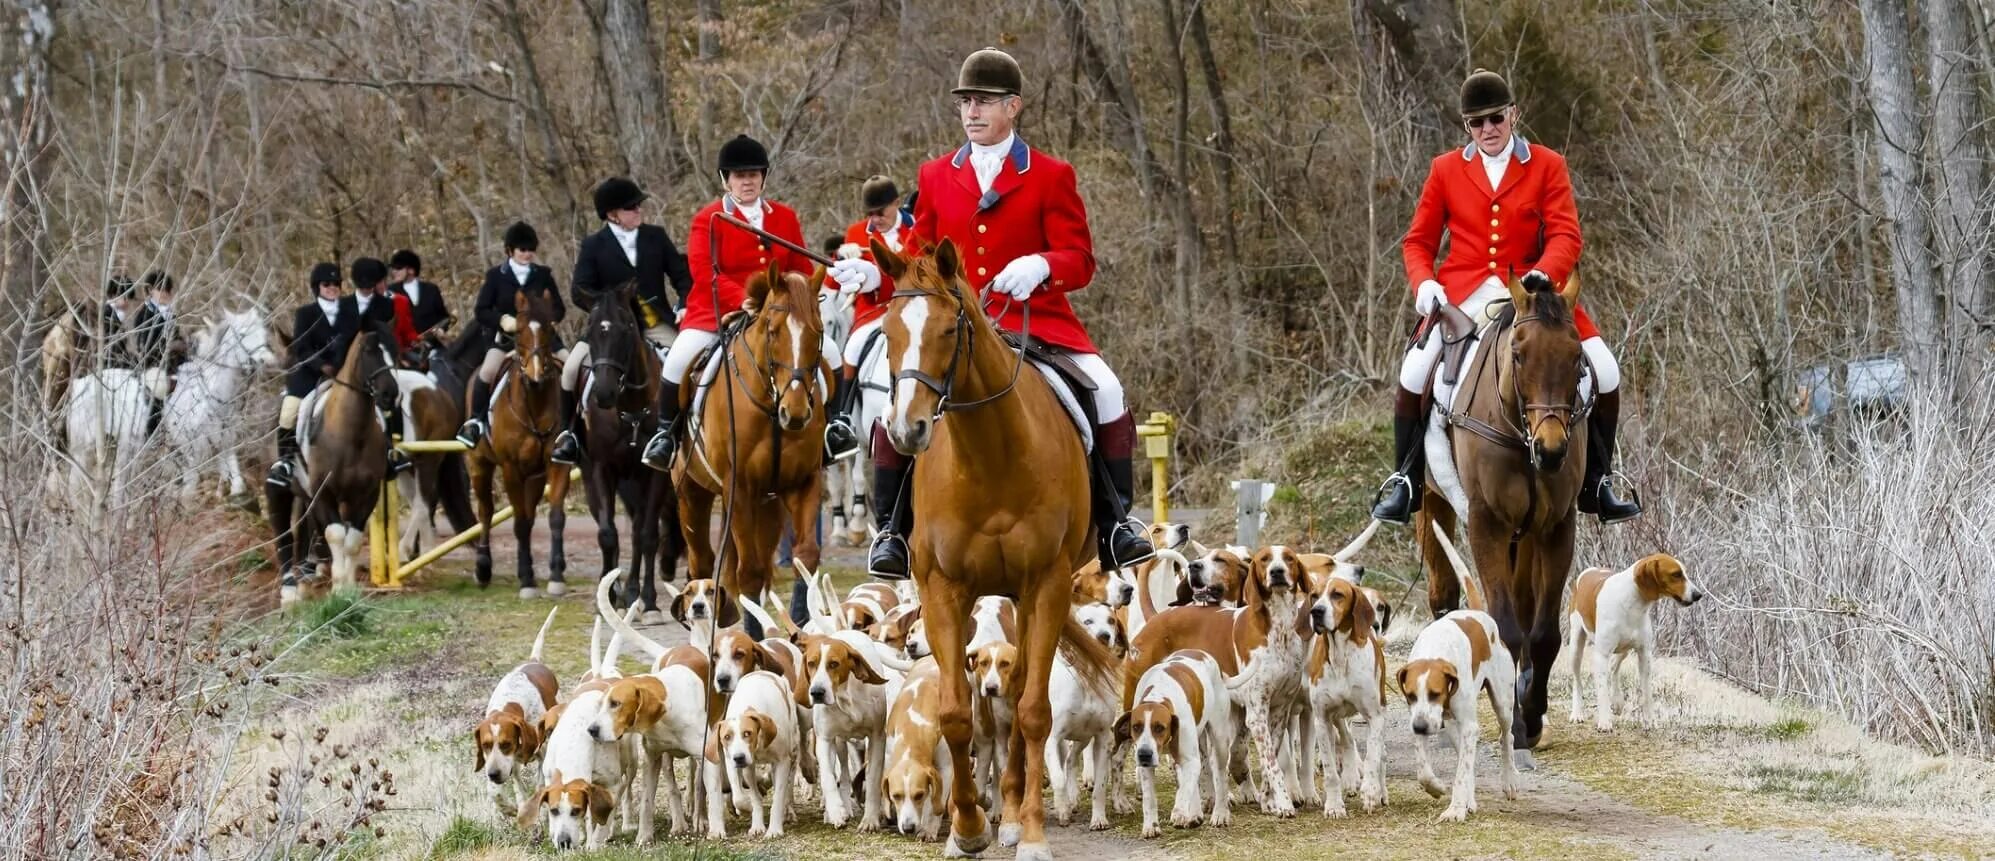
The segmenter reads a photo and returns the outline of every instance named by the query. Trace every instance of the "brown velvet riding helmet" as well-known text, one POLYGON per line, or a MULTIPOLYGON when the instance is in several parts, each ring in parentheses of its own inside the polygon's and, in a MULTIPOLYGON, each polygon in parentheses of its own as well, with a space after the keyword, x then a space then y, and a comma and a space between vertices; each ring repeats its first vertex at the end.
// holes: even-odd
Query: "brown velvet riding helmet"
POLYGON ((953 96, 974 93, 1000 95, 1019 95, 1023 88, 1022 72, 1016 60, 1009 54, 994 48, 984 48, 973 53, 962 63, 957 86, 951 91, 953 96))
POLYGON ((1515 103, 1507 82, 1497 73, 1478 68, 1463 82, 1460 93, 1462 118, 1471 119, 1495 114, 1515 103))
POLYGON ((862 184, 861 195, 862 208, 867 211, 877 210, 890 206, 901 196, 892 179, 881 175, 876 175, 866 179, 862 184))

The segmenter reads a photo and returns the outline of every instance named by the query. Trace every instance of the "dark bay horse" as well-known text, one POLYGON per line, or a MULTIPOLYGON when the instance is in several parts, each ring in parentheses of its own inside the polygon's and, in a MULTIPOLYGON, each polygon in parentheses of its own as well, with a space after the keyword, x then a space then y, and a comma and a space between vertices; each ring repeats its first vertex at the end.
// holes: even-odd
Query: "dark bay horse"
POLYGON ((380 415, 399 398, 390 346, 394 336, 381 328, 366 328, 354 338, 334 379, 303 406, 300 422, 306 429, 300 435, 303 452, 297 482, 290 491, 270 487, 268 499, 282 577, 281 600, 286 606, 298 600, 298 579, 294 563, 301 554, 297 546, 298 535, 305 536, 305 553, 313 550, 313 540, 322 535, 331 553, 333 588, 355 588, 366 524, 380 498, 389 441, 380 415), (293 521, 294 494, 304 497, 304 505, 293 521))
POLYGON ((888 438, 902 454, 918 455, 910 482, 918 513, 909 542, 912 575, 920 594, 924 623, 942 678, 942 730, 953 762, 950 834, 945 855, 975 854, 991 843, 970 764, 972 721, 970 692, 964 664, 971 606, 980 595, 1013 595, 1022 664, 1014 678, 1022 681, 1007 760, 1003 765, 1001 843, 1018 842, 1018 858, 1033 861, 1052 858, 1044 830, 1043 767, 1051 716, 1048 686, 1056 651, 1090 683, 1110 683, 1116 659, 1070 617, 1071 573, 1095 555, 1087 461, 1080 435, 1041 373, 1018 366, 1022 358, 1003 341, 976 292, 964 282, 958 249, 946 239, 929 256, 906 260, 874 240, 872 254, 897 285, 884 326, 895 389, 888 438))
MULTIPOLYGON (((822 328, 816 297, 824 276, 821 268, 809 278, 781 271, 773 264, 746 284, 745 323, 717 347, 722 364, 671 471, 678 496, 681 529, 687 548, 689 578, 713 576, 733 594, 762 601, 772 578, 773 561, 786 516, 794 537, 794 557, 804 570, 815 571, 821 558, 816 526, 823 479, 824 406, 822 328), (716 497, 722 500, 730 549, 718 571, 709 526, 716 497)), ((691 415, 691 400, 705 385, 684 387, 686 414, 691 415)))
POLYGON ((552 437, 560 430, 561 414, 551 303, 544 294, 532 296, 523 290, 516 294, 515 316, 519 322, 514 356, 499 371, 503 381, 491 404, 491 431, 470 453, 471 477, 479 521, 486 529, 477 542, 476 578, 481 587, 489 584, 492 576, 491 535, 494 471, 503 473, 505 493, 514 510, 513 529, 517 547, 517 574, 522 598, 534 597, 536 590, 531 538, 538 506, 546 493, 550 539, 549 593, 557 596, 565 592, 564 505, 569 485, 569 469, 559 465, 549 470, 552 437))
POLYGON ((604 573, 619 567, 619 539, 615 519, 617 501, 621 499, 634 531, 634 576, 626 579, 613 601, 620 608, 642 599, 646 623, 663 620, 656 598, 656 578, 661 575, 669 581, 677 556, 677 511, 668 476, 641 464, 642 443, 654 434, 659 418, 655 407, 661 382, 662 361, 644 339, 631 306, 635 283, 629 282, 596 298, 582 337, 589 345, 589 366, 583 384, 582 409, 585 489, 589 507, 596 523, 604 573))
MULTIPOLYGON (((1459 518, 1449 499, 1451 489, 1466 498, 1467 531, 1473 562, 1486 589, 1490 612, 1519 668, 1512 746, 1519 751, 1537 747, 1543 733, 1550 670, 1560 648, 1561 600, 1574 555, 1575 509, 1584 460, 1586 425, 1579 390, 1584 362, 1573 314, 1580 288, 1575 276, 1561 293, 1546 285, 1533 290, 1511 280, 1512 323, 1481 344, 1444 427, 1453 447, 1452 468, 1431 469, 1416 527, 1428 575, 1430 609, 1438 617, 1460 606, 1460 573, 1452 570, 1428 520, 1452 535, 1459 518), (1458 474, 1458 487, 1446 486, 1458 474)), ((1439 414, 1430 428, 1443 428, 1439 414)))

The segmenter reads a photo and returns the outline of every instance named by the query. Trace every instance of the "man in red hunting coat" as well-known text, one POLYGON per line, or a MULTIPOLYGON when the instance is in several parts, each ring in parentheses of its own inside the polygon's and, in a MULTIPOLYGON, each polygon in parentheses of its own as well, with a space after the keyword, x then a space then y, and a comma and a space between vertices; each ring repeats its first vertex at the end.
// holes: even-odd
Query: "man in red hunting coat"
MULTIPOLYGON (((1526 281, 1541 280, 1562 289, 1575 267, 1583 247, 1577 211, 1565 159, 1558 152, 1529 142, 1515 132, 1518 112, 1507 83, 1497 74, 1479 69, 1464 82, 1461 92, 1462 116, 1471 142, 1434 158, 1403 247, 1406 276, 1415 295, 1415 312, 1426 317, 1440 304, 1455 305, 1473 317, 1489 302, 1509 298, 1505 278, 1520 272, 1526 281), (1447 258, 1437 260, 1444 231, 1451 241, 1447 258)), ((1619 365, 1583 307, 1577 309, 1576 324, 1598 393, 1590 419, 1587 457, 1578 508, 1610 524, 1640 515, 1639 503, 1620 499, 1613 490, 1611 466, 1618 415, 1619 365)), ((1394 421, 1396 472, 1381 489, 1373 518, 1404 524, 1418 508, 1424 475, 1422 398, 1444 340, 1434 336, 1408 352, 1401 369, 1394 421)))
MULTIPOLYGON (((952 93, 968 142, 920 167, 911 253, 949 238, 962 251, 965 276, 998 307, 997 325, 1010 332, 1022 330, 1026 305, 1031 309, 1031 337, 1069 354, 1096 386, 1092 399, 1095 421, 1094 515, 1101 541, 1100 559, 1109 568, 1134 565, 1155 555, 1139 526, 1125 517, 1133 489, 1132 452, 1136 427, 1125 403, 1122 384, 1097 351, 1066 296, 1087 286, 1096 272, 1090 230, 1072 166, 1027 145, 1014 131, 1022 106, 1023 73, 1011 55, 988 47, 967 57, 952 93)), ((910 463, 882 440, 876 439, 874 484, 880 532, 869 554, 869 570, 885 580, 908 577, 906 534, 912 522, 912 504, 899 504, 910 463)), ((865 259, 840 260, 831 273, 845 290, 866 294, 887 289, 876 265, 865 259)))

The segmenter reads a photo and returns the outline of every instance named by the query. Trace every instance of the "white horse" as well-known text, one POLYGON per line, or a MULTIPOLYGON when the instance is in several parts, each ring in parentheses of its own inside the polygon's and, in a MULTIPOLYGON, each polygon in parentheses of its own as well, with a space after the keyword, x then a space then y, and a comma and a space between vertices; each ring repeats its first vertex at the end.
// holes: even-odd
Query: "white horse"
POLYGON ((211 321, 196 333, 194 355, 180 367, 178 385, 167 401, 162 424, 182 467, 180 484, 183 497, 192 498, 198 493, 202 469, 216 463, 231 498, 247 494, 237 450, 243 435, 239 400, 246 376, 259 367, 277 367, 278 356, 271 346, 263 312, 254 309, 238 312, 224 312, 219 320, 211 321))
MULTIPOLYGON (((889 404, 890 372, 886 358, 885 340, 882 334, 861 358, 855 383, 862 387, 857 411, 853 417, 853 429, 859 441, 859 454, 830 466, 826 498, 832 507, 831 536, 844 538, 849 546, 865 546, 869 537, 869 509, 868 488, 873 426, 884 414, 889 404)), ((835 313, 842 321, 839 341, 841 354, 851 328, 852 306, 849 298, 841 302, 835 313)))
POLYGON ((70 386, 66 420, 67 440, 73 462, 71 490, 78 500, 95 499, 94 488, 106 488, 109 494, 101 499, 112 504, 122 500, 131 472, 145 446, 151 395, 140 371, 108 367, 78 379, 70 386))

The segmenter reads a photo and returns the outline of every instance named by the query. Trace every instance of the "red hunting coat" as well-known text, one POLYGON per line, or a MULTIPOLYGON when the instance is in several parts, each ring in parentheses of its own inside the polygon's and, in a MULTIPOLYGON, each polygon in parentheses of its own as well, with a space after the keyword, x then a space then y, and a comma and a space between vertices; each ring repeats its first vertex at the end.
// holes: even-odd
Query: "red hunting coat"
MULTIPOLYGON (((1011 260, 1030 254, 1041 254, 1051 267, 1048 281, 1030 300, 1032 337, 1066 350, 1083 353, 1098 352, 1065 295, 1089 285, 1096 269, 1086 212, 1072 165, 1030 148, 1020 138, 1014 137, 1011 151, 987 194, 980 190, 967 143, 952 154, 929 161, 920 168, 914 230, 923 245, 932 246, 950 238, 962 253, 966 279, 974 289, 984 289, 1011 260)), ((1024 328, 1023 306, 999 296, 986 306, 1001 313, 995 322, 1004 330, 1018 332, 1024 328)))
MULTIPOLYGON (((749 232, 713 217, 722 211, 741 219, 731 199, 724 197, 705 206, 693 217, 686 251, 694 285, 686 298, 686 313, 678 328, 684 330, 717 331, 719 317, 742 307, 747 282, 756 273, 765 271, 773 258, 784 272, 811 273, 813 264, 806 257, 767 242, 749 232), (716 276, 713 239, 717 239, 719 271, 716 276), (715 308, 714 287, 718 280, 719 308, 715 308)), ((802 246, 802 232, 797 213, 787 206, 764 198, 764 230, 802 246)))
MULTIPOLYGON (((1474 144, 1438 155, 1433 161, 1403 245, 1405 272, 1412 290, 1430 278, 1443 285, 1450 303, 1465 301, 1490 275, 1503 279, 1538 268, 1562 288, 1573 273, 1583 245, 1567 164, 1557 152, 1517 137, 1499 187, 1492 189, 1474 144), (1444 229, 1451 236, 1449 253, 1436 269, 1436 260, 1444 229)), ((1575 315, 1582 340, 1600 334, 1583 307, 1575 315)))
MULTIPOLYGON (((853 328, 857 328, 884 316, 892 294, 891 286, 883 276, 882 287, 873 293, 855 293, 853 328)), ((870 240, 880 235, 869 229, 866 219, 862 219, 848 227, 843 239, 844 243, 856 245, 862 250, 861 259, 876 263, 870 250, 870 240)), ((913 221, 907 216, 896 212, 896 216, 901 222, 896 238, 901 244, 900 253, 907 255, 915 253, 911 226, 913 221)))

